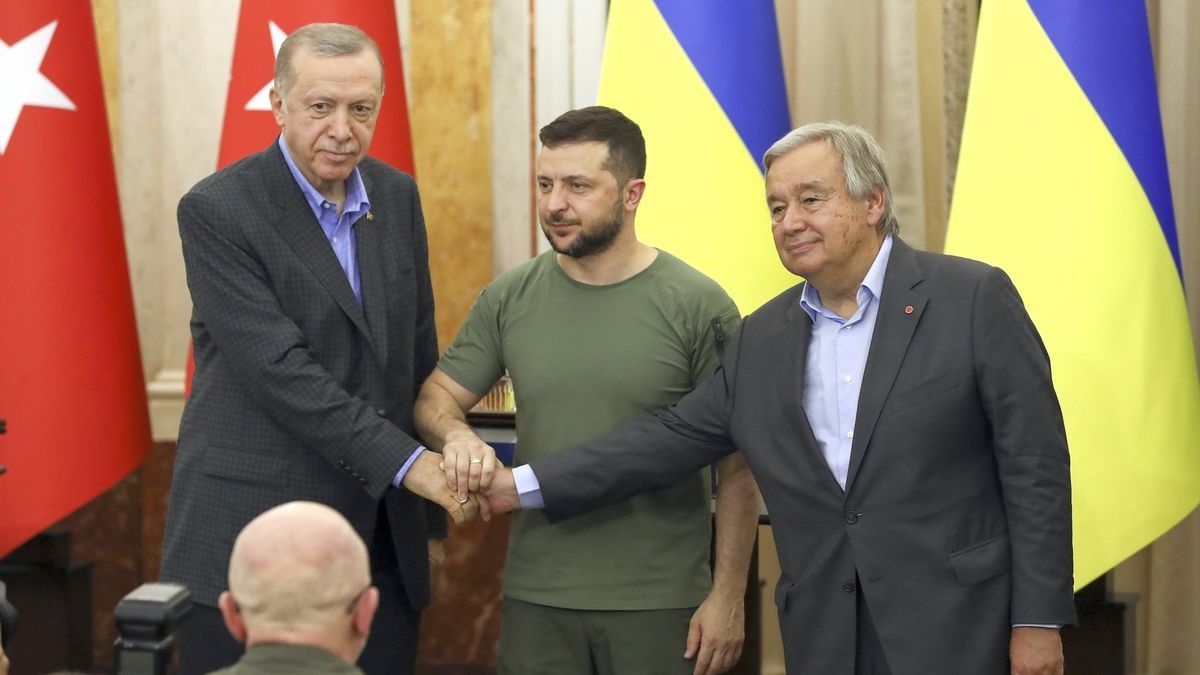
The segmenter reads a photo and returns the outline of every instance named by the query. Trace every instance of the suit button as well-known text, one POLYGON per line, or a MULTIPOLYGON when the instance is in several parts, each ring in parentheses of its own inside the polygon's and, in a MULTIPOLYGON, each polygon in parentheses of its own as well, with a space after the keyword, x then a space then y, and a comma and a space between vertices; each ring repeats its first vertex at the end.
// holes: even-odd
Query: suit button
POLYGON ((860 514, 851 511, 846 513, 845 519, 846 523, 851 524, 855 524, 858 520, 860 514))
POLYGON ((380 408, 376 411, 378 415, 382 417, 386 417, 386 413, 385 409, 381 408, 380 408))
POLYGON ((365 478, 359 477, 358 480, 359 483, 364 485, 367 484, 367 480, 365 478))
POLYGON ((842 585, 842 590, 847 593, 853 593, 855 590, 855 585, 852 583, 846 583, 842 585))

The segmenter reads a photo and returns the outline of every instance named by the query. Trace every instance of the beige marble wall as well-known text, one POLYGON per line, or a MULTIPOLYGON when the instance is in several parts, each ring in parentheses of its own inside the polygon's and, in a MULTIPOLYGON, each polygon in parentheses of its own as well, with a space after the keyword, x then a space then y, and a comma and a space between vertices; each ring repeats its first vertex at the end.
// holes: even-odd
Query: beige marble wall
POLYGON ((406 66, 408 74, 415 163, 429 238, 431 272, 433 277, 439 341, 443 349, 457 331, 481 289, 492 279, 491 74, 490 4, 476 0, 409 0, 411 24, 406 66))

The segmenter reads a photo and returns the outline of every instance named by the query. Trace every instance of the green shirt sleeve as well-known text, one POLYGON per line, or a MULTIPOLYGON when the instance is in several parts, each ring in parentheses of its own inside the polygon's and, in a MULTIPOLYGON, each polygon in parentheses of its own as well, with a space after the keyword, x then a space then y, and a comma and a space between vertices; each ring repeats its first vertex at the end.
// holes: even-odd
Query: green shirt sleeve
POLYGON ((483 291, 451 344, 438 362, 438 367, 457 383, 478 396, 483 396, 501 377, 505 369, 499 322, 500 318, 495 298, 496 294, 490 286, 483 291))

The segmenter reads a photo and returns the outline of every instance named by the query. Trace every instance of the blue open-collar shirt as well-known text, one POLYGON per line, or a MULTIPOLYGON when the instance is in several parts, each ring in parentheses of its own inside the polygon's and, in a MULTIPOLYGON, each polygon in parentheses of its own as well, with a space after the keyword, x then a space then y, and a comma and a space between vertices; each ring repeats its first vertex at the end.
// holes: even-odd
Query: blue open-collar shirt
POLYGON ((356 166, 347 178, 345 198, 339 215, 338 205, 326 200, 298 168, 282 135, 279 135, 278 143, 290 172, 301 189, 345 273, 352 290, 360 306, 362 305, 362 294, 356 247, 356 235, 354 225, 358 219, 369 212, 371 207, 361 175, 356 166))

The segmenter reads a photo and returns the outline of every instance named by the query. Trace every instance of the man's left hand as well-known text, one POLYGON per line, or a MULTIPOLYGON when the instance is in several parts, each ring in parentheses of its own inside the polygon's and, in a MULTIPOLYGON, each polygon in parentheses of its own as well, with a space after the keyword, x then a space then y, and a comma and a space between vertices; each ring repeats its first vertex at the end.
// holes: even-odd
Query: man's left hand
POLYGON ((1012 627, 1010 646, 1011 675, 1061 675, 1064 671, 1064 660, 1060 633, 1058 628, 1045 628, 1026 626, 1012 627))
POLYGON ((479 504, 476 496, 470 496, 465 501, 460 503, 457 497, 447 486, 443 471, 440 466, 440 454, 426 450, 412 463, 402 481, 404 487, 415 494, 442 506, 457 524, 469 522, 479 514, 479 504))
POLYGON ((691 619, 684 658, 696 660, 694 675, 713 675, 723 672, 736 664, 740 657, 744 640, 744 612, 743 597, 729 598, 722 597, 716 592, 712 592, 699 607, 691 619))

